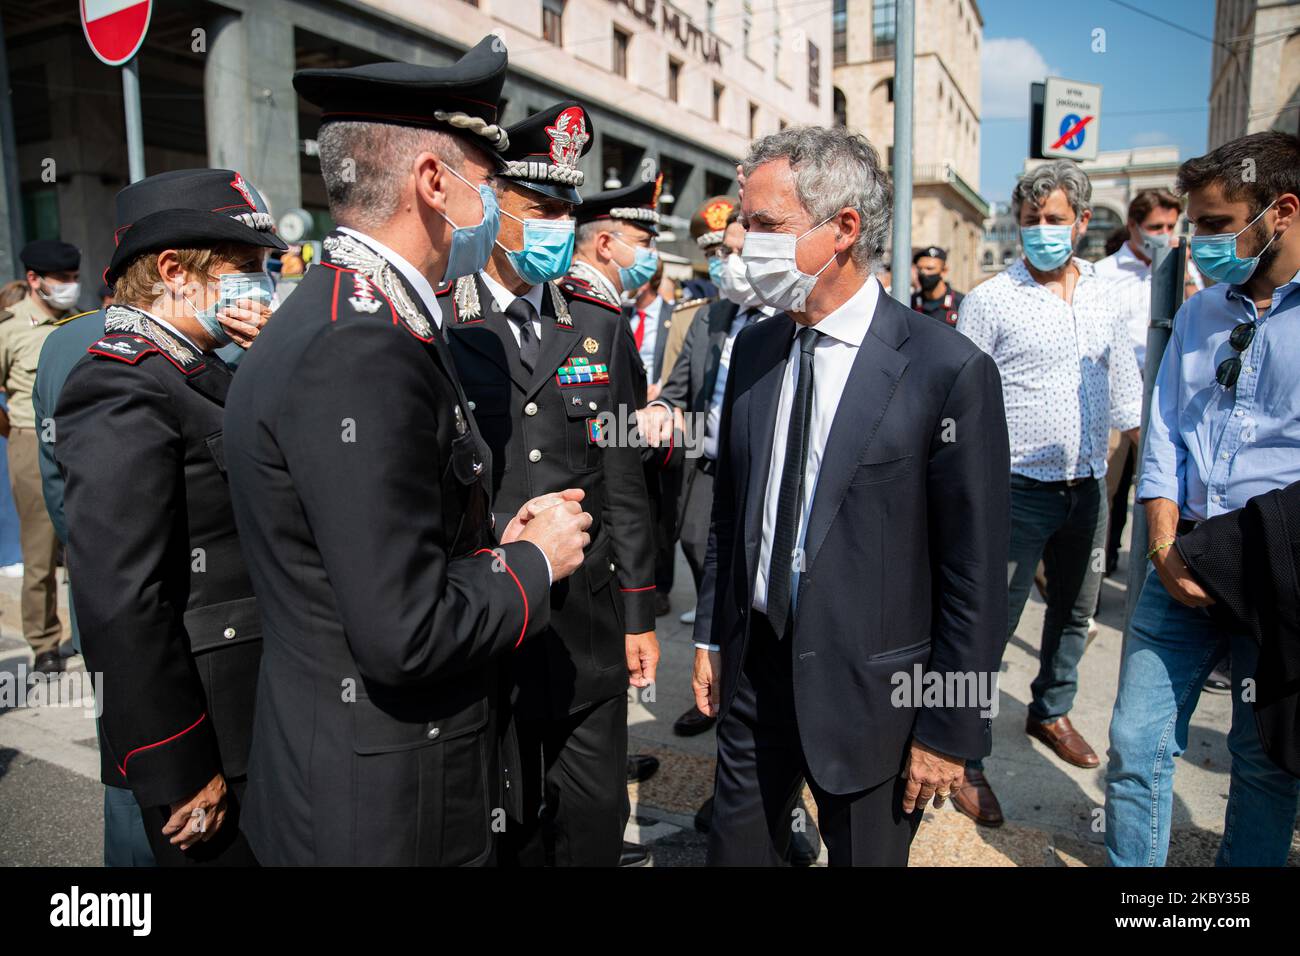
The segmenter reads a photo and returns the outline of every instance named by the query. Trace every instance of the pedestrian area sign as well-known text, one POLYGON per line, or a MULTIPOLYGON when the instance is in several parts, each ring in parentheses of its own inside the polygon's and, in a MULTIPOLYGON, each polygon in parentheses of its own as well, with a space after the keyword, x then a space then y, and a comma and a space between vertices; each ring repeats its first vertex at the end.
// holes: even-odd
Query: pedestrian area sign
POLYGON ((1094 159, 1098 153, 1100 110, 1102 86, 1054 77, 1048 77, 1045 85, 1041 134, 1041 149, 1043 158, 1065 158, 1077 160, 1094 159))

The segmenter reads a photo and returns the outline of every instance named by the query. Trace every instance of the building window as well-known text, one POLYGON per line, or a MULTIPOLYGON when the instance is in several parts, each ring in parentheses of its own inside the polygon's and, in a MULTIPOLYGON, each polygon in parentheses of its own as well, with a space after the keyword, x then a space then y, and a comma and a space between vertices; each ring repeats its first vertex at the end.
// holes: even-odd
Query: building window
POLYGON ((562 31, 562 21, 564 6, 564 0, 542 0, 542 32, 544 40, 557 46, 563 46, 562 31))
POLYGON ((894 102, 894 77, 889 77, 885 82, 886 101, 890 103, 894 102))
POLYGON ((818 106, 820 102, 820 51, 814 42, 808 41, 808 95, 810 103, 818 106))
POLYGON ((715 123, 721 123, 722 106, 722 102, 724 91, 723 85, 714 81, 712 89, 712 118, 715 123))
POLYGON ((873 0, 873 58, 893 57, 896 32, 896 0, 873 0))
POLYGON ((682 68, 682 63, 670 57, 668 64, 668 98, 675 103, 679 100, 680 83, 680 79, 682 68))
POLYGON ((772 13, 773 30, 772 35, 773 75, 779 77, 780 71, 780 55, 783 42, 780 19, 780 12, 777 7, 776 0, 773 0, 772 13))
POLYGON ((751 102, 749 105, 749 135, 750 139, 756 138, 758 134, 758 115, 759 107, 755 104, 751 102))
POLYGON ((612 68, 615 74, 624 77, 628 76, 628 50, 630 42, 630 35, 614 27, 612 48, 613 58, 612 68))
POLYGON ((834 0, 833 11, 833 65, 838 66, 847 62, 847 0, 834 0))
POLYGON ((844 93, 837 86, 833 90, 833 108, 835 125, 840 126, 847 126, 847 105, 844 93))
POLYGON ((716 26, 716 0, 706 0, 706 28, 711 33, 716 33, 715 24, 716 26))
POLYGON ((745 0, 742 10, 742 51, 746 57, 750 57, 750 39, 752 31, 753 19, 752 7, 749 0, 745 0))

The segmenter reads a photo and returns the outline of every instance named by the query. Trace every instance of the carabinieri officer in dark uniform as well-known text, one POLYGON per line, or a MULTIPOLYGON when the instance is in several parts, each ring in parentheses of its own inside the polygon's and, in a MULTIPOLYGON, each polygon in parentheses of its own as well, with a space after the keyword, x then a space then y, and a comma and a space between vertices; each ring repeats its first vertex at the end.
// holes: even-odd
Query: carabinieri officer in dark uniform
POLYGON ((248 345, 267 315, 266 308, 236 293, 256 287, 270 303, 270 281, 263 271, 266 248, 286 248, 237 171, 205 169, 164 173, 130 185, 117 195, 117 247, 105 277, 116 282, 116 304, 106 310, 102 335, 67 376, 55 407, 52 449, 63 481, 69 569, 87 669, 104 675, 100 740, 102 781, 108 786, 130 788, 142 810, 145 830, 158 865, 249 865, 256 862, 239 828, 262 638, 256 603, 237 537, 222 450, 222 413, 233 371, 215 353, 221 342, 248 345))
POLYGON ((625 440, 619 427, 634 415, 635 398, 618 310, 588 297, 564 293, 555 281, 569 271, 574 239, 573 210, 583 175, 576 164, 592 143, 590 120, 580 104, 564 101, 509 128, 505 170, 497 178, 502 220, 492 258, 479 274, 462 277, 439 292, 449 319, 449 343, 474 416, 491 450, 493 507, 499 527, 532 496, 571 487, 585 490, 584 507, 593 515, 592 542, 581 570, 552 588, 550 625, 544 639, 527 643, 513 658, 513 716, 519 757, 507 769, 517 799, 503 845, 503 862, 530 865, 614 866, 619 864, 625 817, 627 686, 647 687, 653 680, 659 653, 654 631, 651 535, 639 449, 625 440))
POLYGON ((262 611, 265 635, 249 781, 246 833, 261 862, 269 864, 470 865, 492 863, 503 797, 496 742, 498 671, 503 659, 547 628, 551 585, 580 566, 590 517, 580 509, 581 493, 529 502, 528 521, 507 514, 494 531, 489 506, 491 455, 479 434, 447 348, 434 286, 484 267, 497 231, 498 206, 489 180, 508 141, 495 116, 507 62, 498 38, 488 36, 454 65, 437 68, 394 63, 299 71, 295 90, 322 110, 318 139, 322 174, 337 228, 322 241, 324 252, 242 364, 228 403, 226 447, 236 514, 262 611))
POLYGON ((947 283, 948 268, 946 251, 940 247, 930 246, 915 252, 912 262, 916 269, 920 289, 912 294, 911 306, 914 310, 944 322, 951 327, 955 327, 958 319, 958 310, 965 295, 952 289, 947 283))

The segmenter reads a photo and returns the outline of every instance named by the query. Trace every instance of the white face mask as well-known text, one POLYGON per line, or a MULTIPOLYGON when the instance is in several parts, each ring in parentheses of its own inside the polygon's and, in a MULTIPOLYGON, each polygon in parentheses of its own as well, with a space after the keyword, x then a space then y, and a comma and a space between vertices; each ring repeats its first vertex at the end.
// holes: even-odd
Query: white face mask
POLYGON ((804 312, 807 299, 820 275, 836 257, 834 253, 814 275, 808 275, 797 268, 795 256, 797 242, 830 221, 829 217, 799 236, 787 233, 760 233, 751 231, 747 234, 741 255, 749 282, 754 292, 764 304, 782 311, 804 312))
POLYGON ((64 283, 50 282, 50 292, 40 291, 41 297, 54 308, 60 310, 66 310, 76 305, 80 292, 80 286, 79 282, 64 283))
POLYGON ((758 305, 761 301, 749 281, 744 260, 738 254, 732 253, 726 257, 719 275, 719 287, 722 294, 726 299, 742 308, 749 308, 758 305))

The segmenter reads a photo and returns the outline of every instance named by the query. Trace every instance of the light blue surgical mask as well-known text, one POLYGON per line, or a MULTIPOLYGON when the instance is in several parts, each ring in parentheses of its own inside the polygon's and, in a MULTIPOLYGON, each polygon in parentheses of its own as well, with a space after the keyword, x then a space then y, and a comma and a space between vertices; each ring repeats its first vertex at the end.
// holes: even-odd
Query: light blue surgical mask
POLYGON ((1020 236, 1023 249, 1030 263, 1035 269, 1045 272, 1057 269, 1069 260, 1073 251, 1073 224, 1069 225, 1040 225, 1020 228, 1020 236))
POLYGON ((707 260, 708 271, 711 281, 721 290, 723 278, 726 266, 725 260, 717 256, 712 256, 707 260))
POLYGON ((658 266, 659 259, 657 250, 632 245, 616 235, 616 240, 634 250, 634 263, 629 267, 618 266, 618 274, 624 291, 632 291, 642 286, 652 278, 658 266))
POLYGON ((219 296, 207 309, 200 309, 187 295, 186 300, 194 310, 194 316, 219 346, 231 346, 242 351, 218 320, 217 315, 243 300, 249 300, 261 302, 270 307, 274 293, 274 282, 266 272, 251 273, 227 273, 219 277, 219 296))
POLYGON ((1244 258, 1239 257, 1236 250, 1238 237, 1257 222, 1276 203, 1275 199, 1237 233, 1206 236, 1191 236, 1190 241, 1190 251, 1197 268, 1205 275, 1217 282, 1240 284, 1248 280, 1257 267, 1261 257, 1276 237, 1276 231, 1256 256, 1244 258))
POLYGON ((519 250, 509 250, 498 242, 518 276, 526 282, 535 286, 544 282, 560 278, 567 274, 571 265, 575 239, 575 222, 571 219, 558 220, 533 218, 522 219, 502 210, 502 214, 523 224, 523 247, 519 250))
MULTIPOLYGON (((495 193, 490 186, 484 184, 477 187, 483 209, 483 217, 479 223, 471 226, 459 226, 444 214, 439 213, 453 228, 451 243, 446 260, 443 281, 446 282, 477 273, 485 267, 489 260, 499 227, 499 210, 495 193)), ((477 188, 449 166, 444 166, 451 174, 472 189, 477 188)))

